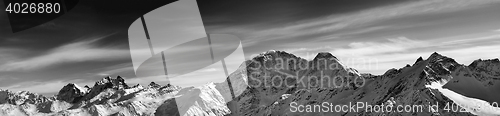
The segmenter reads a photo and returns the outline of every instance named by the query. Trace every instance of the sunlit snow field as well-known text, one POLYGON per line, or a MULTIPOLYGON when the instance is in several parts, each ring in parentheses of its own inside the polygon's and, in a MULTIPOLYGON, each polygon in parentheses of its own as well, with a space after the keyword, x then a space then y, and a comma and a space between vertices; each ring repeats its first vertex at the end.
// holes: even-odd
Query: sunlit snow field
MULTIPOLYGON (((500 115, 500 109, 496 103, 494 106, 486 101, 474 98, 467 97, 463 95, 457 93, 451 90, 443 88, 441 87, 445 84, 441 84, 437 82, 434 82, 430 84, 432 85, 426 85, 426 87, 439 90, 441 93, 456 103, 463 107, 466 111, 476 115, 483 116, 496 116, 500 115)), ((451 103, 450 105, 450 109, 452 108, 451 103)))

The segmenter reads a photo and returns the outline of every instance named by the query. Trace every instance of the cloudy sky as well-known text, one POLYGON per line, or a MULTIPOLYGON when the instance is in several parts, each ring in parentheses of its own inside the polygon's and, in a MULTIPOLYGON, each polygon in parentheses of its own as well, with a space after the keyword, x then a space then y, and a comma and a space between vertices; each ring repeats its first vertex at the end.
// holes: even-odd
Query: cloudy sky
MULTIPOLYGON (((198 3, 206 33, 229 34, 237 36, 242 40, 243 50, 247 58, 271 49, 288 51, 304 58, 311 59, 319 52, 330 52, 348 66, 353 67, 364 73, 382 74, 389 68, 399 68, 412 63, 420 56, 426 58, 433 52, 437 52, 455 59, 461 64, 468 64, 477 58, 485 59, 498 58, 500 54, 500 9, 500 3, 493 0, 381 0, 374 1, 358 0, 337 0, 333 1, 321 0, 316 1, 292 0, 223 0, 209 1, 203 0, 198 3)), ((120 5, 115 5, 118 1, 105 2, 98 5, 94 4, 90 1, 82 1, 72 10, 64 16, 47 23, 31 29, 16 33, 11 32, 5 12, 0 12, 0 88, 15 91, 25 90, 45 94, 52 94, 67 83, 76 83, 80 85, 93 85, 93 82, 105 76, 112 76, 121 75, 129 79, 128 84, 135 83, 147 84, 147 81, 136 80, 132 64, 127 31, 129 26, 139 16, 155 8, 168 3, 153 0, 143 3, 124 3, 120 5)), ((190 76, 200 76, 201 72, 190 76)), ((0 7, 5 6, 0 1, 0 7)), ((211 71, 207 69, 204 74, 211 71)))
POLYGON ((460 63, 467 64, 478 58, 487 59, 500 57, 500 9, 498 1, 480 0, 386 0, 369 1, 361 0, 337 0, 305 1, 293 0, 285 2, 275 0, 267 1, 248 1, 236 0, 218 2, 206 1, 206 5, 200 5, 205 27, 211 33, 230 33, 238 36, 243 39, 246 56, 271 49, 288 51, 304 58, 311 59, 319 52, 325 51, 330 52, 341 60, 344 64, 357 69, 361 72, 377 74, 382 74, 388 69, 402 67, 407 64, 412 64, 419 56, 426 57, 435 52, 454 58, 460 63))

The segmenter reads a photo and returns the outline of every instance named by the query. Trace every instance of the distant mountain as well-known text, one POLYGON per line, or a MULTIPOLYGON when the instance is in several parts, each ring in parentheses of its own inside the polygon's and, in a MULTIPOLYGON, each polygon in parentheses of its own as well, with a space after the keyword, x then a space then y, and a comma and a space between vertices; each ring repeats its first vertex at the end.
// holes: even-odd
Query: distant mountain
POLYGON ((347 115, 471 115, 500 115, 499 111, 485 111, 485 107, 467 107, 460 112, 447 111, 447 104, 463 104, 469 101, 484 103, 500 102, 500 63, 498 59, 488 60, 477 60, 467 66, 457 63, 454 59, 435 53, 425 60, 420 56, 413 65, 408 64, 400 69, 390 69, 382 75, 362 74, 355 70, 344 65, 332 54, 325 52, 320 53, 312 60, 307 60, 286 52, 273 50, 263 53, 245 62, 234 72, 230 74, 224 82, 207 84, 202 86, 181 88, 173 85, 167 85, 163 86, 152 82, 146 87, 140 85, 128 86, 120 75, 116 78, 106 77, 96 83, 91 87, 82 87, 71 83, 65 86, 53 97, 48 97, 28 92, 13 92, 6 90, 0 90, 0 115, 40 115, 73 116, 122 115, 128 116, 145 115, 170 116, 175 115, 213 115, 217 116, 230 115, 347 115), (397 112, 378 111, 374 108, 361 108, 357 110, 337 111, 334 106, 360 104, 378 106, 391 106, 395 107, 408 105, 421 106, 421 111, 397 112), (331 107, 326 111, 325 105, 331 107))
POLYGON ((0 92, 0 108, 1 106, 0 115, 5 116, 9 116, 13 115, 17 116, 30 115, 61 115, 65 116, 70 115, 78 116, 97 115, 146 115, 155 113, 155 109, 161 105, 164 101, 175 97, 174 95, 182 88, 175 86, 148 87, 138 86, 130 87, 127 85, 122 77, 118 76, 117 78, 106 77, 101 80, 96 82, 92 88, 84 87, 83 88, 71 83, 63 87, 55 97, 45 97, 37 94, 26 92, 20 92, 14 93, 5 90, 0 92))

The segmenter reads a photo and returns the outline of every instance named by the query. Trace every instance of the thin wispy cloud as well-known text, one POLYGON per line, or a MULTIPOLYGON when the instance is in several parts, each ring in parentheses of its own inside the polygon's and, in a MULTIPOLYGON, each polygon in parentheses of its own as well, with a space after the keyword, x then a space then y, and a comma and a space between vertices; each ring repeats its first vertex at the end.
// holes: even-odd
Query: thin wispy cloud
POLYGON ((410 39, 406 37, 388 38, 384 41, 380 42, 353 42, 349 44, 344 48, 336 48, 332 50, 333 54, 344 56, 351 56, 355 57, 359 56, 382 55, 401 52, 412 52, 418 50, 420 51, 425 50, 440 50, 440 48, 446 48, 447 46, 467 48, 475 46, 464 46, 472 43, 481 42, 494 41, 500 39, 500 34, 490 33, 485 34, 481 33, 482 34, 474 34, 454 36, 453 37, 437 38, 426 40, 418 40, 410 39))
POLYGON ((109 61, 123 59, 129 57, 129 50, 114 48, 107 47, 103 48, 97 47, 93 44, 99 39, 94 39, 92 40, 88 40, 75 42, 60 46, 50 50, 47 52, 40 55, 28 58, 17 60, 4 61, 5 63, 0 66, 0 71, 20 71, 33 70, 52 66, 65 63, 71 63, 91 61, 109 61))
POLYGON ((500 39, 500 34, 492 34, 494 35, 490 35, 479 37, 475 37, 459 39, 451 40, 447 41, 443 41, 440 45, 447 45, 460 44, 472 42, 479 41, 487 41, 496 40, 500 39))
MULTIPOLYGON (((311 19, 298 21, 266 29, 253 29, 254 25, 261 25, 259 24, 248 24, 247 26, 231 27, 219 29, 220 33, 229 32, 243 33, 244 38, 247 45, 252 45, 272 40, 287 39, 310 35, 318 35, 325 36, 329 39, 339 36, 339 34, 334 32, 346 29, 353 29, 360 28, 360 33, 383 29, 389 27, 368 27, 368 30, 363 27, 375 22, 395 18, 412 15, 416 15, 428 13, 433 13, 446 12, 471 8, 493 2, 488 0, 470 1, 461 0, 459 1, 443 0, 435 1, 418 1, 386 6, 373 8, 351 13, 339 14, 311 19)), ((308 38, 309 40, 315 38, 308 38)))
POLYGON ((133 68, 132 63, 126 62, 128 63, 124 63, 115 65, 102 68, 99 69, 97 69, 101 71, 96 73, 95 74, 99 76, 104 76, 115 75, 126 72, 133 72, 133 68))
POLYGON ((418 47, 424 47, 426 43, 409 39, 405 37, 400 37, 396 38, 392 38, 388 39, 387 38, 388 42, 354 42, 349 44, 347 48, 342 48, 334 50, 332 53, 337 55, 348 56, 356 56, 377 55, 398 52, 403 52, 409 49, 415 48, 418 47))
POLYGON ((199 86, 205 84, 209 82, 223 82, 226 77, 223 70, 222 64, 219 62, 198 70, 183 74, 168 74, 168 77, 164 75, 141 76, 137 77, 125 77, 125 80, 126 78, 128 84, 137 84, 146 85, 150 83, 150 82, 154 82, 160 84, 170 84, 178 86, 186 87, 195 86, 199 86))
POLYGON ((213 68, 210 68, 206 69, 200 70, 200 72, 210 72, 219 71, 219 69, 213 68))
POLYGON ((0 64, 6 63, 6 62, 14 60, 17 58, 16 55, 16 53, 24 53, 25 51, 21 49, 11 48, 1 48, 0 46, 0 64))
MULTIPOLYGON (((368 57, 366 55, 358 58, 365 59, 377 59, 372 61, 378 61, 376 62, 360 62, 356 63, 356 62, 352 63, 352 67, 353 66, 362 72, 367 73, 378 74, 382 74, 389 68, 400 68, 407 64, 413 64, 418 57, 422 56, 424 59, 429 57, 433 51, 426 50, 424 51, 410 52, 402 53, 387 55, 376 55, 368 57), (376 64, 377 68, 373 67, 365 68, 364 67, 376 64)), ((500 53, 500 46, 496 45, 489 45, 485 46, 470 47, 458 49, 434 50, 441 54, 455 59, 459 63, 467 65, 473 61, 477 59, 490 59, 499 58, 500 54, 493 54, 496 53, 500 53)))

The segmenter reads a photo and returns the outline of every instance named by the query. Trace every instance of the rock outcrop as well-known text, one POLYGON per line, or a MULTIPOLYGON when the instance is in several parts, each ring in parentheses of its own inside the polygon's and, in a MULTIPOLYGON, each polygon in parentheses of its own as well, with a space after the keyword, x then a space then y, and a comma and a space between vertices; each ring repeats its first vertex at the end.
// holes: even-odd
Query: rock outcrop
POLYGON ((57 95, 57 99, 60 100, 71 103, 77 102, 78 101, 86 94, 87 90, 86 88, 82 88, 75 84, 71 83, 69 83, 60 90, 57 95))

